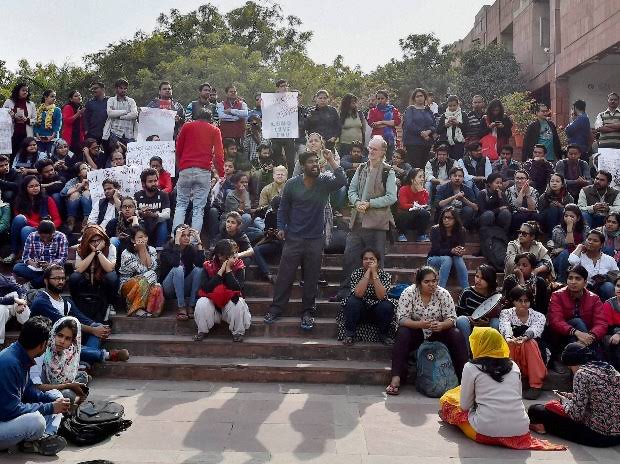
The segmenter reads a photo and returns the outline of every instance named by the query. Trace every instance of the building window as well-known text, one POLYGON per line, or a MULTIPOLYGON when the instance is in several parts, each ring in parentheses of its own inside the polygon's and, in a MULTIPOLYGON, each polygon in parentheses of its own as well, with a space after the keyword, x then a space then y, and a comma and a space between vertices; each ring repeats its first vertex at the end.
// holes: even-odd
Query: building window
POLYGON ((539 44, 541 48, 550 48, 550 22, 548 17, 544 17, 540 16, 539 19, 539 44))

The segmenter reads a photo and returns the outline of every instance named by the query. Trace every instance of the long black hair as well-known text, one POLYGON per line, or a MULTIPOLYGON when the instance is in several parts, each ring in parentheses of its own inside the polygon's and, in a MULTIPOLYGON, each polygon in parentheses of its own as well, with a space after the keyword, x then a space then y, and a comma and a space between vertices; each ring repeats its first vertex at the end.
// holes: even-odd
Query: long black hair
POLYGON ((28 185, 31 181, 35 180, 40 183, 36 175, 26 175, 23 179, 20 185, 15 204, 16 210, 23 214, 29 215, 34 212, 39 212, 43 209, 47 210, 47 196, 41 187, 39 194, 35 196, 32 201, 28 193, 28 185), (41 208, 44 204, 45 208, 41 208))
POLYGON ((36 143, 36 139, 33 137, 26 137, 22 140, 19 151, 17 155, 18 161, 23 163, 28 161, 28 159, 31 159, 33 166, 36 161, 38 157, 38 147, 36 152, 33 154, 28 153, 27 149, 30 144, 34 142, 36 143))
MULTIPOLYGON (((582 213, 580 209, 577 204, 572 203, 568 203, 564 208, 564 214, 568 211, 573 213, 577 216, 577 221, 574 226, 574 231, 579 233, 583 233, 585 224, 584 219, 582 213)), ((567 227, 563 213, 560 223, 561 227, 566 233, 567 227)))
POLYGON ((358 100, 357 96, 351 93, 347 93, 343 98, 340 105, 340 109, 339 114, 341 123, 344 124, 346 118, 352 117, 357 117, 357 111, 353 111, 351 107, 352 102, 358 100))
POLYGON ((472 363, 475 364, 478 369, 487 374, 494 380, 500 383, 503 381, 503 377, 512 370, 512 360, 508 358, 479 357, 472 360, 472 363))
MULTIPOLYGON (((24 87, 28 87, 28 93, 26 97, 26 101, 30 101, 31 94, 30 93, 29 86, 27 83, 23 82, 19 82, 12 89, 10 98, 13 102, 15 105, 19 99, 19 94, 20 90, 24 87)), ((28 116, 32 117, 32 114, 28 116)))
POLYGON ((452 231, 452 235, 455 239, 460 240, 464 232, 462 221, 458 212, 453 206, 448 206, 441 211, 438 223, 439 228, 442 239, 446 240, 447 235, 446 229, 443 224, 443 219, 446 213, 449 212, 453 215, 455 222, 452 231))

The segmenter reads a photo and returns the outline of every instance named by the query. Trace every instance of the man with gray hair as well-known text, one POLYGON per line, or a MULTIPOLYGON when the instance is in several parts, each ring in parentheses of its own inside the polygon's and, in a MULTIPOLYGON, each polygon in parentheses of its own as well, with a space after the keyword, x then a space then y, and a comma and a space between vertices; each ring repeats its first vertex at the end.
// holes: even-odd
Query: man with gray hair
POLYGON ((397 192, 395 171, 385 160, 388 144, 381 136, 373 136, 368 146, 369 156, 369 161, 359 165, 351 181, 348 192, 349 201, 353 206, 350 225, 351 231, 347 237, 344 254, 344 264, 341 285, 337 295, 329 300, 336 301, 346 298, 350 293, 350 280, 351 274, 356 268, 361 266, 360 258, 362 251, 366 248, 372 248, 378 252, 380 257, 380 266, 383 267, 386 237, 389 230, 394 221, 390 208, 397 200, 397 192))

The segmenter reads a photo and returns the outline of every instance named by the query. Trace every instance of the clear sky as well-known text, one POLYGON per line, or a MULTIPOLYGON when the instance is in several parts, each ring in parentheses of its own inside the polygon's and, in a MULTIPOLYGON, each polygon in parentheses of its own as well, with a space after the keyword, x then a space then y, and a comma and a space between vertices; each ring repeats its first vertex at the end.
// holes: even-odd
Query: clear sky
MULTIPOLYGON (((279 0, 285 15, 294 14, 302 20, 304 29, 314 31, 314 37, 308 45, 309 54, 317 62, 330 63, 338 53, 343 55, 345 63, 352 66, 359 64, 366 72, 394 57, 400 57, 398 39, 413 33, 434 32, 444 45, 465 36, 472 27, 476 14, 484 4, 491 4, 491 0, 279 0)), ((208 1, 201 0, 2 0, 3 25, 0 34, 0 59, 5 60, 9 69, 15 69, 19 58, 26 58, 31 62, 52 60, 59 64, 68 61, 79 63, 85 54, 98 50, 119 39, 132 37, 137 30, 152 31, 159 13, 175 8, 186 13, 208 1)), ((221 11, 228 11, 243 4, 246 0, 210 0, 221 11)))

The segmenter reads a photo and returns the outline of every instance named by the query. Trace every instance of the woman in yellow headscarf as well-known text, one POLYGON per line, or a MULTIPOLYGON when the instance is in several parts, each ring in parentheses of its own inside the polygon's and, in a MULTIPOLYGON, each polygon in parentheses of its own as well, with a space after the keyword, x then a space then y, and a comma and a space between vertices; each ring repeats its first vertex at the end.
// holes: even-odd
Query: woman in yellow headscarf
POLYGON ((497 445, 515 449, 560 450, 565 448, 531 436, 529 432, 529 420, 522 401, 521 373, 518 367, 509 357, 509 348, 505 340, 497 330, 489 327, 475 327, 469 338, 473 360, 465 364, 460 386, 445 393, 440 400, 440 415, 443 420, 458 427, 471 439, 481 443, 497 445))

